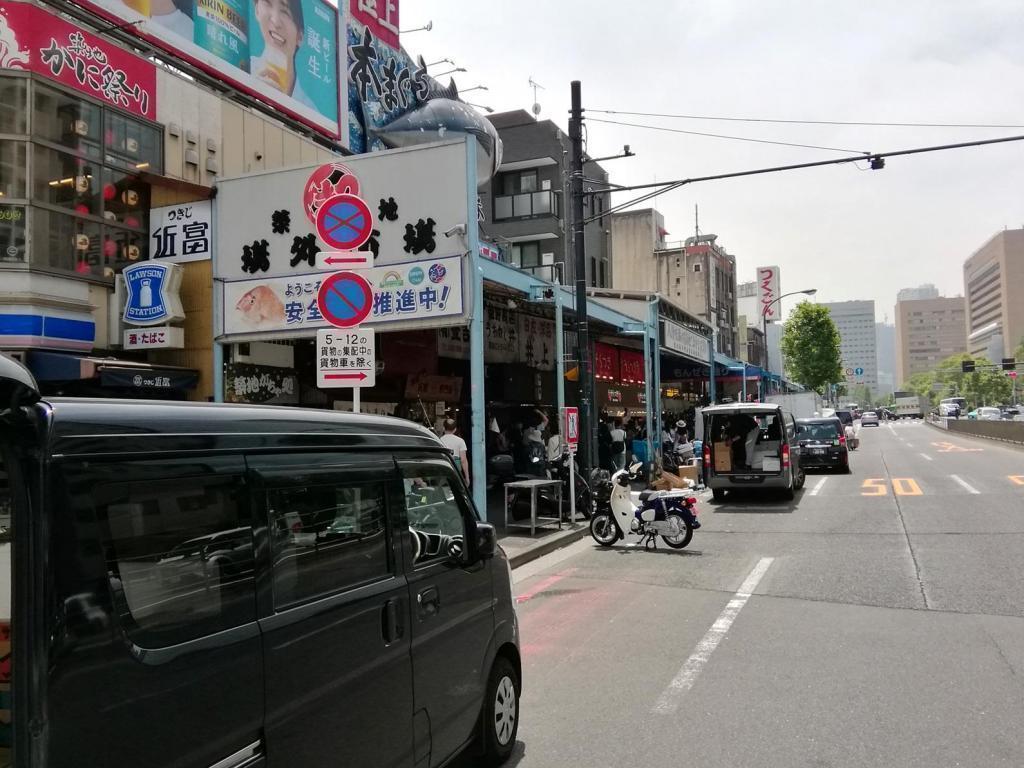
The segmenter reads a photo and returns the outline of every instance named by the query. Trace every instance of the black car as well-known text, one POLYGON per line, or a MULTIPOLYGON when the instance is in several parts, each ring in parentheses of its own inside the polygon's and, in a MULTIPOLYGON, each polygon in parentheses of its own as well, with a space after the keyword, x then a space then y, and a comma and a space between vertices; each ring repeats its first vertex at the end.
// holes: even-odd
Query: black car
POLYGON ((849 451, 845 437, 844 426, 838 418, 834 417, 801 419, 797 421, 797 438, 801 447, 801 465, 802 469, 815 468, 835 468, 849 473, 849 451))

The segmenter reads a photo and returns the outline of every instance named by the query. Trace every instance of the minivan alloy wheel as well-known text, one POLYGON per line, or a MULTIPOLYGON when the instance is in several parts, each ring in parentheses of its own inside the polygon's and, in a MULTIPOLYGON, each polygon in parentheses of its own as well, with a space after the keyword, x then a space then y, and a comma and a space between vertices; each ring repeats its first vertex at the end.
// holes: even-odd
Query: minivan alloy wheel
POLYGON ((518 706, 514 681, 506 675, 500 679, 496 689, 494 707, 494 725, 496 740, 503 746, 507 745, 512 737, 518 712, 518 706))

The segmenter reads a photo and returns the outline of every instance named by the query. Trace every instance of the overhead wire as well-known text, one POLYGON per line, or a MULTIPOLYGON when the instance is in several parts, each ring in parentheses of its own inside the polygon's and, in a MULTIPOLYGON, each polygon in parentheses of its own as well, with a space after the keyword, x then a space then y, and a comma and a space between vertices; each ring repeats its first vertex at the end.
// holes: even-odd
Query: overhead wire
POLYGON ((673 119, 778 124, 883 127, 946 128, 995 129, 1017 129, 1024 128, 1024 124, 1000 123, 955 123, 909 122, 858 121, 786 119, 682 114, 659 113, 632 111, 595 109, 588 107, 586 111, 590 113, 644 117, 655 117, 673 119))
POLYGON ((851 153, 867 155, 871 153, 866 151, 791 142, 725 135, 705 132, 701 132, 653 125, 588 117, 588 121, 593 122, 667 132, 729 140, 783 146, 839 152, 847 154, 851 153))

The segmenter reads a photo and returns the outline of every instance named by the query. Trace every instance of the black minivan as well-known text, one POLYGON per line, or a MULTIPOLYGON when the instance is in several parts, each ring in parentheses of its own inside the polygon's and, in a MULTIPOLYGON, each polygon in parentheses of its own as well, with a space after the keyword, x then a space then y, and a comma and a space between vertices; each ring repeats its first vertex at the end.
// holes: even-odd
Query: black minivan
POLYGON ((0 767, 49 768, 74 765, 223 767, 441 766, 472 745, 489 765, 505 761, 514 747, 519 717, 521 662, 509 567, 492 527, 480 521, 448 453, 433 434, 407 421, 302 409, 104 400, 41 399, 29 371, 0 354, 0 767))

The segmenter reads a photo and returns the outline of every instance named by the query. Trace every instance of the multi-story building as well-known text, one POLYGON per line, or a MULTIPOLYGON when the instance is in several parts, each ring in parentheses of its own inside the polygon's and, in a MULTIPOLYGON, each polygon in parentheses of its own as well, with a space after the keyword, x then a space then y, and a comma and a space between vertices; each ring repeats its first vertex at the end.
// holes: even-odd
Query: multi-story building
POLYGON ((973 355, 987 357, 994 362, 1012 355, 1016 347, 1024 338, 1024 228, 1000 231, 964 262, 963 269, 966 312, 967 351, 973 355))
POLYGON ((876 324, 877 363, 878 371, 878 394, 890 395, 895 390, 898 366, 896 352, 896 330, 894 325, 886 322, 876 324))
MULTIPOLYGON (((517 267, 533 271, 546 278, 558 277, 564 284, 574 280, 575 272, 569 218, 571 203, 570 174, 571 146, 569 137, 552 120, 538 120, 523 109, 488 116, 503 142, 503 159, 496 176, 480 190, 482 212, 481 236, 497 244, 507 260, 517 267)), ((605 191, 608 176, 598 163, 585 162, 583 176, 593 181, 585 183, 584 218, 598 217, 584 226, 587 261, 587 282, 591 287, 608 287, 611 283, 611 245, 610 217, 602 214, 610 207, 610 194, 605 191)))
POLYGON ((860 386, 867 386, 873 394, 878 391, 877 342, 875 332, 875 315, 874 300, 869 301, 848 301, 823 304, 828 308, 839 333, 841 341, 841 354, 844 377, 848 391, 860 386))
POLYGON ((611 215, 612 248, 615 258, 613 285, 616 289, 656 291, 717 328, 718 351, 733 357, 737 355, 738 316, 736 294, 736 258, 717 243, 718 236, 714 234, 699 235, 678 243, 666 243, 664 221, 660 213, 651 209, 616 213, 611 215))
POLYGON ((923 284, 917 287, 900 289, 897 294, 897 302, 919 300, 939 298, 941 294, 934 284, 923 284))
POLYGON ((965 303, 963 297, 898 301, 896 305, 896 345, 899 364, 898 382, 902 387, 914 374, 933 370, 938 363, 952 355, 963 353, 967 348, 965 317, 965 303))

